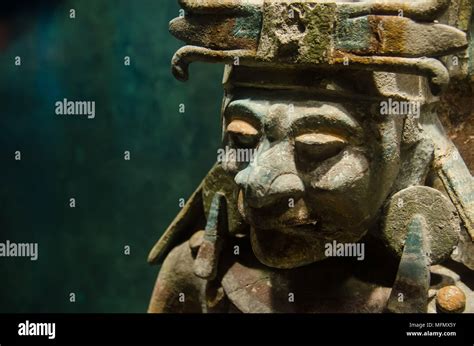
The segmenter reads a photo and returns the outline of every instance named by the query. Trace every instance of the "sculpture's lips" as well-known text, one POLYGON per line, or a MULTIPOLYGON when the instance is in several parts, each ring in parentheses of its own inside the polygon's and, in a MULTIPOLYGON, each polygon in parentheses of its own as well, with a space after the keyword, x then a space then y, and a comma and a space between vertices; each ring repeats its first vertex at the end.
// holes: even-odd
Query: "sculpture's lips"
POLYGON ((299 221, 288 220, 270 219, 266 218, 263 222, 259 221, 264 217, 254 217, 256 218, 251 217, 248 220, 251 225, 255 228, 260 229, 278 229, 292 231, 314 231, 318 229, 319 223, 316 221, 309 220, 299 221))
POLYGON ((318 220, 310 215, 310 213, 303 200, 298 201, 291 207, 284 201, 260 208, 255 208, 248 205, 245 200, 244 193, 240 189, 238 199, 238 208, 241 214, 252 227, 260 229, 287 229, 303 231, 308 231, 315 230, 319 225, 318 220))
POLYGON ((280 227, 278 229, 280 232, 288 234, 295 234, 303 232, 317 232, 319 229, 319 224, 316 222, 312 222, 314 223, 296 225, 292 225, 280 227))

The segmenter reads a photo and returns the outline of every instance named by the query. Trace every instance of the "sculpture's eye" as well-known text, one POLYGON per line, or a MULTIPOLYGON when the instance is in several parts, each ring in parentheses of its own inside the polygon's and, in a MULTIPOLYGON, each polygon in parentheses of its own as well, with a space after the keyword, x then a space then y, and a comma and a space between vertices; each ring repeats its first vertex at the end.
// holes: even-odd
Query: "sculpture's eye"
POLYGON ((254 126, 247 122, 243 120, 236 119, 231 121, 227 127, 227 132, 233 144, 239 147, 246 148, 250 148, 255 147, 258 142, 259 138, 259 132, 254 126))
POLYGON ((342 138, 335 135, 315 133, 301 135, 295 138, 295 145, 298 157, 304 161, 319 162, 325 160, 338 154, 348 143, 342 138))

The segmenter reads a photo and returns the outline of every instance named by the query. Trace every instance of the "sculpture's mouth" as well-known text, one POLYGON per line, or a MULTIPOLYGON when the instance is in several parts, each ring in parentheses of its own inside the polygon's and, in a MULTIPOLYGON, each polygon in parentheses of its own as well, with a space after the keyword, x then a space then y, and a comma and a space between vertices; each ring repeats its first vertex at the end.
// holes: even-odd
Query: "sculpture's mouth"
POLYGON ((269 230, 274 229, 278 229, 285 233, 304 232, 312 232, 317 230, 320 224, 317 218, 311 216, 309 211, 303 199, 301 199, 289 205, 284 201, 260 208, 251 207, 246 203, 244 193, 240 189, 238 200, 238 208, 241 214, 250 225, 256 229, 264 229, 269 230))
POLYGON ((276 228, 282 235, 292 236, 299 235, 306 235, 314 237, 318 237, 322 236, 321 231, 320 223, 316 221, 308 223, 295 225, 284 225, 280 227, 276 228))

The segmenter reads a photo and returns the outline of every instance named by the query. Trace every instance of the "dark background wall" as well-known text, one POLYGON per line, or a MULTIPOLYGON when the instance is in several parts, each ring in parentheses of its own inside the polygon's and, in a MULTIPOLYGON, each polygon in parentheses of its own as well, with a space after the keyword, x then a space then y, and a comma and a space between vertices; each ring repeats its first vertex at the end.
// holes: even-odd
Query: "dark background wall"
POLYGON ((181 43, 168 34, 168 21, 178 15, 179 8, 175 0, 72 0, 43 2, 34 1, 6 3, 0 15, 0 241, 39 242, 39 258, 35 263, 26 258, 0 258, 0 312, 145 312, 158 268, 148 266, 146 259, 149 250, 179 210, 179 198, 188 198, 215 160, 220 138, 219 112, 221 97, 222 66, 196 65, 191 68, 191 80, 186 84, 175 81, 170 72, 170 59, 181 43), (80 116, 55 115, 55 102, 63 99, 96 101, 96 118, 90 120, 80 116), (69 198, 76 198, 76 208, 69 208, 69 198), (21 151, 22 161, 14 161, 16 150, 21 151), (131 66, 124 66, 124 56, 130 56, 131 66), (76 294, 76 303, 69 302, 71 291, 76 294), (76 19, 70 19, 70 9, 76 9, 76 19), (127 149, 131 154, 131 161, 123 160, 127 149), (132 249, 130 255, 123 254, 126 244, 132 249), (21 57, 21 66, 15 66, 15 56, 21 57), (179 113, 179 104, 185 104, 185 114, 179 113))

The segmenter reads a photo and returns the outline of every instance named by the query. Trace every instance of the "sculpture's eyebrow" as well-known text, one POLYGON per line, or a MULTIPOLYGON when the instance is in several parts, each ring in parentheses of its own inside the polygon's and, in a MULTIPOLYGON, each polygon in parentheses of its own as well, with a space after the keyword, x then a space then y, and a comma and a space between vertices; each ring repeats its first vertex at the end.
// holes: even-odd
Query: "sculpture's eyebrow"
POLYGON ((263 117, 264 117, 266 109, 264 105, 254 102, 247 100, 237 100, 231 102, 227 107, 224 113, 225 118, 229 119, 232 118, 244 118, 249 120, 259 127, 261 126, 263 117))
POLYGON ((309 108, 304 111, 303 115, 295 118, 290 125, 292 131, 295 136, 300 134, 309 130, 324 130, 337 132, 362 138, 363 130, 359 123, 351 116, 345 112, 335 107, 324 105, 320 107, 312 109, 309 108))

